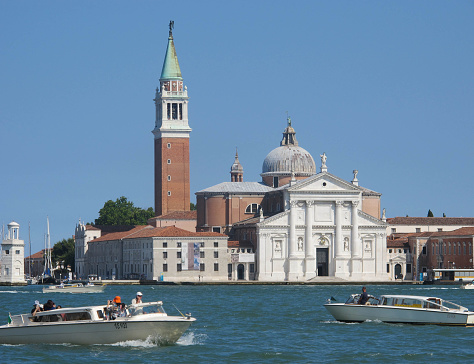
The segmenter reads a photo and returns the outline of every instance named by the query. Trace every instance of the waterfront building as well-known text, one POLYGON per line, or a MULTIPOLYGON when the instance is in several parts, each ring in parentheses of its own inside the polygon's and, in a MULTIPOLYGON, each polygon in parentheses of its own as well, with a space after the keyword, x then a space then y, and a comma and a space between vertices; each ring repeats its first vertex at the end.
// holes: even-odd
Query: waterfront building
POLYGON ((474 227, 474 218, 470 217, 396 217, 392 218, 387 218, 387 236, 398 237, 409 233, 436 232, 451 231, 464 227, 474 227))
POLYGON ((230 257, 227 246, 228 237, 223 234, 190 232, 173 226, 161 227, 146 226, 136 226, 126 231, 110 232, 88 242, 88 248, 84 258, 84 275, 95 275, 104 279, 136 279, 160 281, 161 280, 177 282, 222 281, 228 281, 228 266, 230 262, 230 257))
POLYGON ((413 259, 412 248, 408 241, 408 236, 397 239, 387 239, 387 272, 390 278, 394 280, 413 280, 415 276, 413 268, 413 259))
POLYGON ((45 255, 45 249, 40 250, 40 251, 33 254, 32 255, 25 258, 24 267, 25 272, 28 272, 31 265, 31 272, 30 277, 36 277, 41 276, 44 272, 45 267, 44 265, 46 253, 45 255))
POLYGON ((93 240, 101 237, 102 230, 94 226, 85 224, 79 221, 75 229, 75 273, 77 278, 86 279, 88 276, 85 266, 86 266, 86 259, 88 248, 88 243, 93 240))
POLYGON ((1 252, 1 270, 0 283, 7 284, 25 284, 26 282, 24 276, 24 240, 21 240, 19 236, 19 229, 20 225, 13 221, 7 225, 8 229, 6 239, 2 235, 1 252))

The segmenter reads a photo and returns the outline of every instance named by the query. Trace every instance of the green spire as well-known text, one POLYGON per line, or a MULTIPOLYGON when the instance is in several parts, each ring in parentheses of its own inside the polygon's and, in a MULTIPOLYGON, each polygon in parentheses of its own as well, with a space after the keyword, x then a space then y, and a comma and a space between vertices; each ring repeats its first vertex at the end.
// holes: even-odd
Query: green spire
POLYGON ((164 61, 161 75, 160 80, 167 79, 175 79, 182 80, 181 72, 173 40, 172 30, 174 26, 174 22, 170 20, 170 28, 169 33, 168 44, 164 61))

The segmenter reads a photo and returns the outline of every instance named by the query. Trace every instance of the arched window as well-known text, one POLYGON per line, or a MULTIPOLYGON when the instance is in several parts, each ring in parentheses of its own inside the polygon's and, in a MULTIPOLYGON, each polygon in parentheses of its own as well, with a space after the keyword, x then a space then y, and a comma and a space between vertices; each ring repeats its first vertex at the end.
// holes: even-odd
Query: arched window
POLYGON ((252 213, 254 214, 260 211, 261 207, 260 205, 256 203, 251 203, 253 204, 249 204, 246 208, 245 213, 252 213))

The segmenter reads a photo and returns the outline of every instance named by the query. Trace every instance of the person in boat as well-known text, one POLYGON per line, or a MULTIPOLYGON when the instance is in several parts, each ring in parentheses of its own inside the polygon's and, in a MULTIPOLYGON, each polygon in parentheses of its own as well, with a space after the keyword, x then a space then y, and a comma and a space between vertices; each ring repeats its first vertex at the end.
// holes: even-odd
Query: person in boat
POLYGON ((364 286, 362 289, 362 294, 361 294, 357 303, 361 305, 366 305, 368 303, 368 299, 369 299, 368 295, 366 291, 366 287, 364 286))
POLYGON ((117 317, 120 310, 121 302, 121 298, 120 296, 116 296, 113 300, 108 300, 106 309, 105 310, 106 314, 109 318, 113 320, 117 317))
POLYGON ((51 310, 56 309, 56 305, 55 304, 52 300, 48 300, 47 303, 44 304, 44 311, 48 311, 51 310))
POLYGON ((125 317, 127 316, 126 307, 125 303, 121 303, 120 306, 120 311, 118 313, 118 317, 125 317))
POLYGON ((136 294, 136 298, 132 299, 132 304, 141 304, 142 302, 142 298, 143 294, 141 292, 137 292, 136 294))
POLYGON ((39 303, 39 302, 37 299, 34 304, 34 306, 32 310, 31 311, 32 316, 36 316, 37 311, 38 312, 42 312, 43 311, 44 305, 39 303))

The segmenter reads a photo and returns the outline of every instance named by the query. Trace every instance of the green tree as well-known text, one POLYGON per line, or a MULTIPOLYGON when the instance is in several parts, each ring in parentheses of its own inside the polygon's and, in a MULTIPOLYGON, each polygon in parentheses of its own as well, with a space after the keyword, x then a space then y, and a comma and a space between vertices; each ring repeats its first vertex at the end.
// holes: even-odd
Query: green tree
POLYGON ((197 209, 195 204, 191 202, 190 205, 190 210, 193 211, 197 209))
POLYGON ((447 214, 443 213, 443 217, 446 217, 446 215, 447 214))
POLYGON ((74 271, 75 265, 75 242, 73 238, 64 239, 56 243, 53 247, 51 255, 53 267, 59 266, 65 268, 62 270, 66 271, 67 266, 70 266, 71 270, 74 271))
POLYGON ((434 216, 431 210, 429 209, 427 216, 428 217, 434 217, 434 216))
POLYGON ((148 219, 154 217, 154 212, 151 207, 145 210, 134 206, 133 202, 129 201, 123 196, 114 201, 110 200, 105 203, 103 208, 99 212, 99 218, 95 220, 95 225, 146 225, 148 219))

